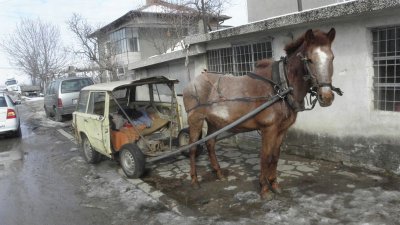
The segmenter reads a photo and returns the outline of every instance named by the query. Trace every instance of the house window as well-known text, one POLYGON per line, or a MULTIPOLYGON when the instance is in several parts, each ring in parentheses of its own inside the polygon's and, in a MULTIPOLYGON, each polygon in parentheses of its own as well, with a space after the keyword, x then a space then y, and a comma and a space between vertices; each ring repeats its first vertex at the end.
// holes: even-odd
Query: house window
POLYGON ((373 87, 374 91, 374 107, 379 110, 400 112, 400 26, 392 26, 394 27, 376 28, 372 30, 373 39, 374 81, 373 87))
POLYGON ((227 73, 238 75, 244 75, 254 70, 255 63, 259 60, 272 57, 272 52, 271 41, 263 42, 243 45, 236 45, 232 47, 213 50, 207 51, 208 63, 208 70, 212 72, 227 73))
POLYGON ((137 52, 139 51, 138 44, 138 40, 137 35, 134 29, 132 28, 124 28, 110 34, 110 40, 111 44, 114 49, 112 50, 116 53, 114 54, 119 54, 129 52, 137 52))
POLYGON ((120 77, 120 75, 124 75, 125 74, 124 69, 123 67, 119 67, 118 69, 117 67, 117 73, 120 77))

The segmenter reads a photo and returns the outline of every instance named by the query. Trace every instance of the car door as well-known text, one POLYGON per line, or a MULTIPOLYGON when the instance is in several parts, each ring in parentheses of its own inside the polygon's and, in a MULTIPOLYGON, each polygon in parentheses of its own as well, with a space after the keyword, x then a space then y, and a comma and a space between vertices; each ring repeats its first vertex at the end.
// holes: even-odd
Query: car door
POLYGON ((108 119, 105 115, 106 110, 106 92, 102 91, 97 91, 93 92, 90 92, 86 115, 83 121, 85 131, 86 130, 89 140, 91 144, 96 150, 105 155, 108 155, 108 150, 107 146, 109 146, 109 124, 108 119))

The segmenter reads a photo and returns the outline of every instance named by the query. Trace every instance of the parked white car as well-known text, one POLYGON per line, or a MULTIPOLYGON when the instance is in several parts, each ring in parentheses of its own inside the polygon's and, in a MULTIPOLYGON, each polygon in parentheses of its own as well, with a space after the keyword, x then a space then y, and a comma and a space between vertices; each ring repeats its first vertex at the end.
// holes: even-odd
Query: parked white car
POLYGON ((16 137, 21 137, 20 116, 19 118, 18 110, 16 106, 20 102, 15 102, 8 96, 6 92, 4 92, 0 91, 0 135, 5 134, 11 134, 16 137))

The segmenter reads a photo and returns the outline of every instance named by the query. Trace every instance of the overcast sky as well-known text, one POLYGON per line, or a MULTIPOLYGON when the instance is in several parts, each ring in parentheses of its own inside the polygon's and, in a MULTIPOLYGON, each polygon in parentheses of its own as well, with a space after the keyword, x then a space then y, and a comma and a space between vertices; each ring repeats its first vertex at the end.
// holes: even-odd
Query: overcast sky
MULTIPOLYGON (((64 43, 67 44, 71 43, 72 35, 68 30, 65 22, 70 18, 73 13, 78 13, 88 20, 92 25, 104 25, 109 23, 123 15, 130 10, 134 9, 145 4, 145 0, 56 0, 0 0, 0 42, 8 35, 14 31, 16 25, 21 18, 30 18, 34 19, 39 18, 44 21, 50 22, 59 27, 64 43)), ((233 17, 224 23, 226 25, 241 25, 247 23, 247 11, 246 0, 232 0, 230 5, 223 14, 233 17)), ((27 82, 19 71, 13 69, 13 65, 10 65, 7 57, 0 48, 0 86, 3 85, 6 79, 14 77, 21 83, 27 82)))

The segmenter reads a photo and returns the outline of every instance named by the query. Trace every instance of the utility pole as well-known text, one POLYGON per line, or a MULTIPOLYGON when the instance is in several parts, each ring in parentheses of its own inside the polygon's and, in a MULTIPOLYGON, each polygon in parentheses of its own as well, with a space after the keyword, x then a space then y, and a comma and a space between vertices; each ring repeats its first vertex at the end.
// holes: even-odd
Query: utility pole
POLYGON ((298 10, 300 13, 303 9, 302 8, 302 0, 297 0, 298 6, 298 10))

